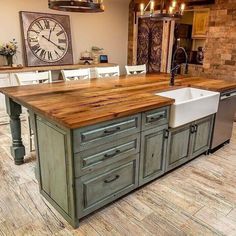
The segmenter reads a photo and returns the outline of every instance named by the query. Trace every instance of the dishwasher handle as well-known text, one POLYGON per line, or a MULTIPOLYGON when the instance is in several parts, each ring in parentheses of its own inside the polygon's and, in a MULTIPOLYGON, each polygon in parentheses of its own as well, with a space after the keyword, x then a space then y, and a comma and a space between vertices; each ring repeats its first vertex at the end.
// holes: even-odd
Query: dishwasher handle
POLYGON ((235 92, 231 92, 224 94, 220 97, 220 100, 223 100, 228 99, 234 97, 236 97, 236 90, 235 92))

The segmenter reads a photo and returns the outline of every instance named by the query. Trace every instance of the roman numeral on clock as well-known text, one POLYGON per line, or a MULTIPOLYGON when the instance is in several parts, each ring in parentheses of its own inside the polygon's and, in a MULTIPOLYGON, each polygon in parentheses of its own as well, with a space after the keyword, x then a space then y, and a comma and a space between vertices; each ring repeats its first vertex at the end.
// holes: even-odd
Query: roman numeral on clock
POLYGON ((34 23, 37 25, 37 26, 41 31, 45 29, 44 28, 38 20, 37 22, 34 23))
POLYGON ((57 58, 60 58, 60 55, 59 54, 55 49, 54 52, 56 54, 57 58))
POLYGON ((37 44, 31 47, 32 51, 36 54, 41 50, 41 48, 39 44, 37 44))
POLYGON ((64 43, 65 44, 66 43, 66 39, 58 39, 58 43, 61 43, 59 44, 64 43))
POLYGON ((54 28, 53 26, 52 31, 54 31, 57 26, 57 23, 55 23, 54 28))
POLYGON ((55 35, 59 36, 65 32, 62 30, 60 31, 55 35))
POLYGON ((43 49, 42 49, 39 56, 44 59, 46 58, 46 51, 43 49))
POLYGON ((48 60, 53 60, 52 54, 49 50, 48 53, 48 60))
POLYGON ((50 29, 50 22, 48 20, 44 19, 45 30, 46 29, 50 29))

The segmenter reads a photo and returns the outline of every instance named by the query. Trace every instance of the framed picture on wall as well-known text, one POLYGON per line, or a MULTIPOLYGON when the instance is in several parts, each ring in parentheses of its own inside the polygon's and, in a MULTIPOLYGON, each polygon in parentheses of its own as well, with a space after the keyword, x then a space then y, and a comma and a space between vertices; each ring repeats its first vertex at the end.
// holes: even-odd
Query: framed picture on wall
POLYGON ((68 15, 49 14, 33 12, 28 12, 22 11, 20 13, 22 34, 25 59, 26 66, 64 65, 69 64, 73 64, 73 58, 72 45, 70 23, 70 19, 68 15))

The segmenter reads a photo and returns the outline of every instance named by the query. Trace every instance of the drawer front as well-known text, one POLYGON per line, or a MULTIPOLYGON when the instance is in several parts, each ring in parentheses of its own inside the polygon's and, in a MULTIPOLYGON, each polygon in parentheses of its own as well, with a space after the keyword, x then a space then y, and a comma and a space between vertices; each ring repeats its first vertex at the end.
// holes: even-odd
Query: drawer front
POLYGON ((105 122, 97 125, 86 127, 81 129, 75 130, 73 135, 74 143, 74 153, 76 153, 90 148, 96 146, 98 146, 105 143, 115 141, 120 139, 120 138, 128 136, 139 132, 141 128, 141 115, 134 115, 136 116, 132 116, 115 120, 109 122, 105 122))
POLYGON ((137 177, 138 173, 138 156, 134 155, 136 156, 132 156, 127 160, 119 165, 111 166, 111 169, 107 171, 100 171, 100 173, 95 174, 91 175, 87 175, 76 180, 76 188, 77 210, 77 214, 79 218, 80 218, 103 206, 108 203, 126 194, 138 186, 138 181, 137 177))
POLYGON ((151 128, 155 128, 155 127, 163 125, 168 124, 169 120, 169 113, 170 107, 165 107, 161 108, 146 112, 142 114, 142 130, 146 130, 151 128))
POLYGON ((110 143, 100 146, 86 150, 75 155, 75 176, 78 177, 92 172, 97 169, 113 163, 123 159, 134 154, 138 153, 140 148, 140 136, 139 134, 135 134, 128 137, 123 138, 115 142, 110 143))

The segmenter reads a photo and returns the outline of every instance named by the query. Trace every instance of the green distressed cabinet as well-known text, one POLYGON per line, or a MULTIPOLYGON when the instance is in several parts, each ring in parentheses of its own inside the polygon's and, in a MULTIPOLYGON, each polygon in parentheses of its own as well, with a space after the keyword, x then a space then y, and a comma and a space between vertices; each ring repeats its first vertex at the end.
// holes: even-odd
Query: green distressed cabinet
POLYGON ((212 115, 207 117, 191 123, 185 125, 174 129, 169 129, 169 135, 167 148, 166 165, 166 172, 173 169, 198 156, 209 150, 212 134, 213 125, 214 119, 214 115, 212 115))
POLYGON ((198 121, 197 121, 193 124, 195 129, 194 130, 192 137, 191 144, 191 159, 196 157, 203 153, 208 151, 211 142, 212 134, 213 130, 214 116, 210 116, 208 117, 207 117, 198 121))
POLYGON ((144 131, 141 136, 141 146, 140 163, 139 184, 141 185, 147 183, 152 180, 164 174, 165 170, 166 150, 167 139, 166 138, 166 133, 168 128, 168 124, 157 128, 144 131))
POLYGON ((191 129, 191 124, 188 124, 174 129, 170 129, 169 131, 169 135, 167 148, 166 165, 166 171, 168 171, 177 167, 183 164, 189 160, 190 154, 190 140, 191 132, 190 127, 191 129))
POLYGON ((208 117, 176 129, 168 129, 170 107, 164 107, 133 115, 128 117, 120 118, 90 126, 72 130, 64 127, 57 123, 48 120, 30 111, 31 118, 34 131, 38 166, 38 179, 41 193, 73 227, 79 227, 79 220, 87 215, 109 203, 121 197, 139 187, 161 176, 166 172, 207 151, 209 147, 213 122, 213 117, 208 117))

